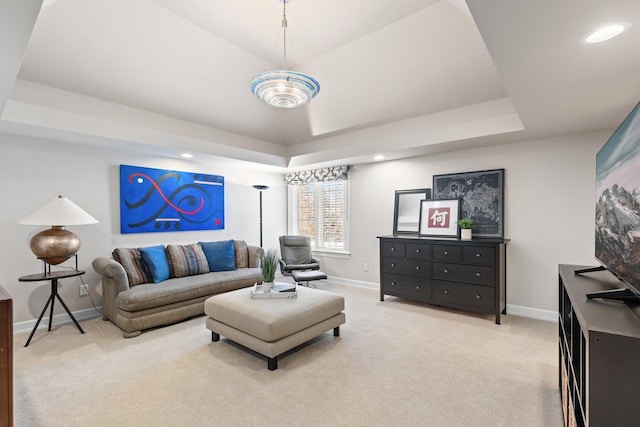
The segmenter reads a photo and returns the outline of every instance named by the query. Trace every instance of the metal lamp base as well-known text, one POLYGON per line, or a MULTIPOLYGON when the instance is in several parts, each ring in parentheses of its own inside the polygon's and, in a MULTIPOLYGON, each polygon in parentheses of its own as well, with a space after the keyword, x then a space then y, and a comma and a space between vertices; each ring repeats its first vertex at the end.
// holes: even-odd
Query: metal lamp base
POLYGON ((34 235, 30 242, 30 248, 37 258, 42 260, 51 265, 57 265, 67 260, 76 254, 80 248, 81 242, 77 235, 67 230, 62 226, 54 226, 50 229, 44 230, 34 235))

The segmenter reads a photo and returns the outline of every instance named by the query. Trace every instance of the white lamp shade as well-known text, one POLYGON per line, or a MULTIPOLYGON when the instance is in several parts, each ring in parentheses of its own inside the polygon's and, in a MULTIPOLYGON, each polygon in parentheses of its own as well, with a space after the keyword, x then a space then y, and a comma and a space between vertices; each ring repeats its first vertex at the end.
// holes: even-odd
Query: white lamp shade
POLYGON ((57 226, 78 225, 99 223, 96 219, 67 198, 58 196, 47 203, 34 212, 18 221, 19 224, 30 225, 39 225, 57 226))

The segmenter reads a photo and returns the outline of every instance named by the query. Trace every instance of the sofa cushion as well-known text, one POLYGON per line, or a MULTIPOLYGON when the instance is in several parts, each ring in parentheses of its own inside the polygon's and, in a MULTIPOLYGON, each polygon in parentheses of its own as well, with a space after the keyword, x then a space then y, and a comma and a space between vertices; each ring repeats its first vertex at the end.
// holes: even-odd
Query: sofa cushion
POLYGON ((205 274, 169 279, 160 286, 148 283, 139 285, 118 293, 115 303, 118 309, 128 312, 133 312, 155 308, 200 298, 205 298, 212 295, 251 286, 261 281, 262 275, 260 268, 246 268, 233 271, 213 272, 205 274))
POLYGON ((234 241, 235 250, 235 254, 236 268, 248 268, 249 266, 248 251, 248 247, 245 241, 241 240, 234 241))
POLYGON ((209 271, 213 272, 220 271, 230 271, 236 269, 235 252, 234 240, 227 240, 229 241, 205 242, 200 242, 200 244, 208 262, 209 267, 209 271))
POLYGON ((171 273, 171 277, 181 277, 206 273, 210 272, 207 258, 198 242, 190 245, 167 245, 167 255, 171 273))
POLYGON ((170 269, 165 247, 162 245, 158 245, 158 246, 139 248, 143 260, 150 275, 151 279, 154 283, 158 283, 170 278, 170 269))
POLYGON ((113 258, 124 267, 128 280, 130 286, 134 286, 140 284, 150 282, 151 280, 150 276, 142 259, 140 251, 135 248, 116 248, 112 254, 113 258))

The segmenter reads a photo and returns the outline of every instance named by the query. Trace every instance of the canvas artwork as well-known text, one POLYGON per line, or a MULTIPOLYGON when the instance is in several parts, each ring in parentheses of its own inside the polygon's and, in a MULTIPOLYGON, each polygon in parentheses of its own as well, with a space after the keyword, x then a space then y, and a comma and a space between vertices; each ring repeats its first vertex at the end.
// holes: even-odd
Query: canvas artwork
POLYGON ((474 237, 483 237, 502 238, 504 231, 504 169, 437 175, 433 176, 433 197, 442 199, 447 198, 457 198, 461 200, 460 218, 472 218, 475 223, 473 231, 474 237))
POLYGON ((120 206, 121 234, 134 233, 203 230, 224 229, 224 177, 216 175, 173 171, 124 165, 120 165, 120 206))

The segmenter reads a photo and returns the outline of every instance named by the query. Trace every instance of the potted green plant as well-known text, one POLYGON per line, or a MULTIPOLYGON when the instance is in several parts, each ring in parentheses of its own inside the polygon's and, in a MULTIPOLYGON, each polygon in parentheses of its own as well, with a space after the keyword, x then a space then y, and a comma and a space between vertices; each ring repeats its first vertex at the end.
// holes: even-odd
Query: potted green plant
POLYGON ((458 225, 460 226, 461 230, 461 239, 464 240, 471 240, 472 238, 472 228, 474 227, 475 223, 473 219, 471 218, 463 218, 458 221, 458 225))
POLYGON ((273 249, 268 249, 267 251, 263 251, 260 257, 260 265, 263 277, 263 284, 262 286, 263 292, 269 292, 273 286, 274 279, 278 264, 279 257, 277 251, 273 249))

